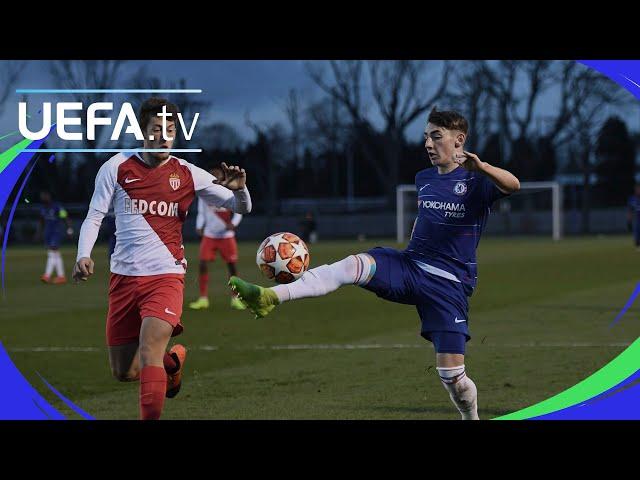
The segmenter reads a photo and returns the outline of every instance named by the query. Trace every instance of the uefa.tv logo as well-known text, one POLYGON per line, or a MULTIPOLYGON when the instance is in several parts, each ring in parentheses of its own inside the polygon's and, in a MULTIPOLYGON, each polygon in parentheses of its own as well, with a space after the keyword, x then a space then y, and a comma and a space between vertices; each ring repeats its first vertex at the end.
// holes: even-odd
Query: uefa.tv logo
MULTIPOLYGON (((84 141, 83 132, 67 132, 67 127, 82 126, 82 119, 86 117, 86 140, 95 141, 97 127, 105 128, 112 126, 110 141, 119 141, 124 129, 124 135, 133 135, 137 141, 143 142, 145 138, 131 103, 125 102, 121 105, 114 122, 112 116, 103 112, 114 113, 114 102, 97 102, 86 105, 81 102, 55 102, 55 130, 58 137, 62 140, 70 142, 80 142, 84 141)), ((48 136, 53 126, 53 102, 43 102, 41 106, 42 118, 39 130, 32 130, 27 124, 27 102, 20 101, 18 105, 18 114, 19 132, 24 138, 34 141, 41 140, 48 136)), ((178 93, 203 93, 200 89, 77 89, 70 90, 61 89, 17 89, 15 93, 52 93, 59 94, 82 93, 134 93, 155 94, 178 93)), ((167 125, 170 120, 180 127, 186 142, 191 140, 200 114, 196 111, 189 125, 181 113, 177 113, 177 119, 173 118, 173 114, 166 111, 166 106, 162 106, 162 111, 157 114, 162 120, 162 139, 169 141, 175 138, 168 136, 167 125)), ((34 151, 72 151, 115 152, 123 149, 86 149, 58 148, 56 149, 40 149, 34 151)), ((188 148, 190 149, 170 149, 174 152, 201 152, 201 149, 188 148)), ((151 149, 156 152, 165 149, 151 149)), ((136 151, 145 151, 145 149, 136 149, 136 151)), ((154 140, 152 135, 148 140, 154 140)))

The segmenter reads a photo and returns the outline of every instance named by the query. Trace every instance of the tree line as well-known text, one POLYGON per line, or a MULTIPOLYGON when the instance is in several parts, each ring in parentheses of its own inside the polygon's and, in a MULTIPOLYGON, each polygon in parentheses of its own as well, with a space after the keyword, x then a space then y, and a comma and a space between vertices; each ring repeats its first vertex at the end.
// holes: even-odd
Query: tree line
MULTIPOLYGON (((290 89, 286 98, 281 99, 282 122, 256 123, 247 110, 245 122, 253 138, 247 139, 226 123, 198 125, 193 143, 204 149, 202 154, 183 154, 186 159, 205 168, 221 161, 240 164, 251 173, 251 188, 256 200, 256 212, 278 215, 280 199, 297 198, 385 196, 389 208, 394 208, 396 184, 413 183, 415 173, 428 164, 421 138, 407 138, 408 130, 417 123, 423 125, 431 108, 460 110, 468 119, 471 127, 466 147, 490 163, 508 168, 523 181, 548 180, 563 172, 577 174, 581 179, 580 191, 582 207, 587 211, 593 205, 622 205, 634 185, 636 137, 630 133, 624 119, 635 106, 632 95, 596 71, 572 61, 409 61, 349 61, 306 62, 305 69, 314 86, 313 92, 290 89)), ((92 192, 95 174, 109 154, 57 155, 53 163, 43 154, 26 190, 35 199, 37 190, 50 189, 62 202, 87 202, 92 192)), ((130 88, 186 88, 187 80, 154 77, 144 67, 123 80, 123 61, 50 61, 50 73, 58 88, 111 88, 124 83, 130 88)), ((182 94, 173 98, 185 116, 207 111, 213 105, 196 97, 182 94)), ((107 100, 105 94, 81 94, 71 100, 87 103, 107 100)), ((4 70, 8 86, 20 76, 21 63, 4 70)), ((96 148, 104 139, 86 140, 83 148, 96 148)), ((175 148, 185 145, 179 138, 175 148)), ((141 101, 135 96, 128 100, 141 101)))

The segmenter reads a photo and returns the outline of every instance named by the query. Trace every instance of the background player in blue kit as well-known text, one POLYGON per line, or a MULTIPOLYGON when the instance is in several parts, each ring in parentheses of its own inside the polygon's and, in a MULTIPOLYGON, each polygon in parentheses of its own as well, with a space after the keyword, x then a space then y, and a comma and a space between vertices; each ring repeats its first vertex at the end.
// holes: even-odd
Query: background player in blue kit
POLYGON ((421 320, 421 335, 433 343, 436 354, 437 369, 443 384, 464 419, 478 419, 476 385, 466 374, 464 362, 465 346, 470 337, 469 332, 468 297, 472 296, 477 280, 476 250, 493 201, 519 190, 519 180, 509 172, 483 162, 474 154, 463 150, 468 131, 468 122, 459 112, 432 110, 425 131, 425 146, 433 168, 422 170, 416 176, 418 212, 409 244, 404 251, 378 247, 367 252, 350 256, 338 262, 309 270, 298 281, 269 288, 258 287, 233 276, 229 284, 257 317, 263 317, 282 302, 301 298, 325 295, 344 285, 355 284, 373 292, 380 297, 394 302, 415 305, 421 320))
POLYGON ((628 204, 629 209, 628 212, 628 230, 633 231, 634 235, 635 246, 640 250, 640 184, 636 184, 634 188, 634 194, 629 197, 628 204))
POLYGON ((63 235, 63 224, 66 224, 66 233, 70 238, 73 234, 72 223, 66 210, 57 202, 53 201, 50 193, 46 191, 40 192, 40 199, 42 203, 40 210, 40 227, 44 237, 44 241, 47 249, 47 260, 44 274, 41 277, 41 281, 47 283, 62 284, 66 282, 62 257, 60 253, 59 248, 63 235), (56 274, 56 278, 52 280, 51 277, 55 268, 56 274))

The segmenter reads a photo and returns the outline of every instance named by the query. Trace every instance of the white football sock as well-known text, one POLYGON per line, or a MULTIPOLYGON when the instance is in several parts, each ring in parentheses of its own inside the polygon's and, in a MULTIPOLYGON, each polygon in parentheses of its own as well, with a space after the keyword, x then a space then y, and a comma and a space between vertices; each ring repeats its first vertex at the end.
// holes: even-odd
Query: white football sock
POLYGON ((55 265, 54 251, 48 249, 47 254, 47 259, 45 271, 44 275, 49 276, 51 276, 52 273, 55 265))
POLYGON ((61 254, 59 251, 55 251, 55 263, 56 275, 59 277, 63 277, 65 276, 64 271, 63 262, 61 254))
POLYGON ((366 285, 374 275, 376 267, 375 261, 369 254, 356 254, 332 264, 319 266, 304 273, 300 279, 289 284, 278 285, 272 289, 278 297, 281 303, 286 301, 309 297, 315 297, 325 295, 337 289, 343 285, 366 285))
POLYGON ((442 368, 437 368, 442 384, 449 393, 452 401, 461 414, 463 420, 479 420, 477 409, 477 389, 475 384, 466 374, 464 365, 458 367, 442 368))

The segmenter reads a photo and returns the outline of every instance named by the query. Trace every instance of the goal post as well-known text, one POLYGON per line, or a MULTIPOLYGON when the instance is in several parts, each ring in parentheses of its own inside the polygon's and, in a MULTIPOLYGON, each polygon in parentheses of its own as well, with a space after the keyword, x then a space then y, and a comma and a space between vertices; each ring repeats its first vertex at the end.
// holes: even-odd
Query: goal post
MULTIPOLYGON (((556 181, 542 181, 540 182, 522 182, 520 185, 520 191, 514 195, 525 195, 528 193, 547 191, 551 194, 551 213, 552 221, 551 230, 553 240, 557 241, 561 239, 563 235, 563 217, 562 212, 563 198, 562 185, 556 181)), ((412 210, 408 209, 409 197, 413 205, 416 205, 415 196, 409 196, 417 190, 414 184, 401 184, 396 187, 396 222, 397 242, 402 243, 409 237, 410 229, 408 222, 415 217, 415 208, 412 210), (409 216, 413 216, 410 220, 409 216)))

